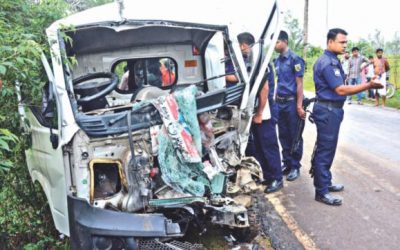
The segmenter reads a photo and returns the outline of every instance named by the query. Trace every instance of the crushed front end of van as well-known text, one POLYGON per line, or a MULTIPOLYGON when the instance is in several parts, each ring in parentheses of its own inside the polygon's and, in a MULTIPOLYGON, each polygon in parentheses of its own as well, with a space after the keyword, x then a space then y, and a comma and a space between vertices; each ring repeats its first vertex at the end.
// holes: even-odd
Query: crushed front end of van
MULTIPOLYGON (((51 67, 44 55, 42 59, 49 81, 43 92, 41 109, 22 104, 21 115, 29 122, 24 126, 31 135, 31 146, 26 151, 28 167, 33 180, 41 184, 48 200, 56 228, 62 233, 70 237, 73 249, 176 249, 201 248, 195 244, 181 244, 179 241, 193 225, 201 233, 207 229, 208 223, 220 225, 235 231, 247 241, 260 232, 257 204, 262 196, 257 194, 263 171, 254 158, 244 156, 258 89, 273 50, 263 40, 279 30, 280 18, 277 3, 272 1, 266 8, 267 23, 260 36, 259 49, 254 57, 253 70, 248 74, 235 35, 230 35, 230 19, 221 17, 221 8, 204 6, 194 13, 189 3, 176 2, 181 6, 173 11, 150 9, 155 0, 142 5, 114 3, 90 9, 54 23, 47 31, 51 48, 51 67), (229 73, 238 79, 236 84, 226 87, 225 77, 229 73), (234 71, 226 72, 226 63, 231 63, 234 71), (208 16, 202 16, 203 11, 208 11, 208 16)), ((274 44, 275 36, 269 44, 274 44)))

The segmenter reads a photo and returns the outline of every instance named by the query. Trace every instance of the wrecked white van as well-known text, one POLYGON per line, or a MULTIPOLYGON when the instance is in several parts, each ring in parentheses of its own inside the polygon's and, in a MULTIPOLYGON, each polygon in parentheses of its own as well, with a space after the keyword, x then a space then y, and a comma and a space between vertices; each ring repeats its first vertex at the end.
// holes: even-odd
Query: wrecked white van
POLYGON ((244 196, 258 192, 256 182, 262 178, 260 167, 254 159, 244 157, 245 150, 258 89, 271 57, 276 38, 270 39, 271 33, 279 34, 281 18, 276 1, 246 1, 248 9, 229 1, 204 1, 194 4, 190 1, 161 1, 145 0, 138 4, 134 1, 118 2, 90 9, 55 22, 47 30, 51 51, 51 67, 44 55, 42 60, 50 82, 44 90, 42 109, 29 106, 22 102, 20 112, 26 122, 25 127, 31 138, 31 145, 26 151, 28 167, 33 180, 40 183, 47 197, 56 228, 63 234, 70 236, 73 249, 187 249, 195 246, 179 245, 179 240, 193 224, 202 232, 206 229, 206 221, 241 231, 243 236, 253 236, 258 231, 255 195, 244 196), (236 37, 248 19, 255 19, 262 30, 257 35, 258 40, 253 49, 253 67, 248 75, 236 37), (225 77, 228 73, 236 75, 238 82, 234 86, 226 87, 225 77), (232 61, 234 72, 225 72, 225 63, 232 61), (74 57, 75 63, 67 63, 74 57))

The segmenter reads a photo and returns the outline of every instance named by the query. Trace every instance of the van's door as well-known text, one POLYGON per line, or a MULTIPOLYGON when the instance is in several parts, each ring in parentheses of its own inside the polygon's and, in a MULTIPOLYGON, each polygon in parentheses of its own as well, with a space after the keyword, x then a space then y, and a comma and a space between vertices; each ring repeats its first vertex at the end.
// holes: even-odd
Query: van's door
POLYGON ((60 120, 58 117, 58 107, 56 99, 53 73, 44 55, 42 55, 42 62, 47 74, 49 82, 45 86, 42 92, 42 104, 40 108, 36 106, 25 103, 21 103, 21 115, 29 122, 25 125, 26 131, 31 137, 31 144, 25 152, 29 171, 34 182, 38 181, 41 185, 47 197, 55 225, 58 230, 65 235, 69 235, 68 215, 65 173, 62 148, 58 142, 60 134, 60 120))

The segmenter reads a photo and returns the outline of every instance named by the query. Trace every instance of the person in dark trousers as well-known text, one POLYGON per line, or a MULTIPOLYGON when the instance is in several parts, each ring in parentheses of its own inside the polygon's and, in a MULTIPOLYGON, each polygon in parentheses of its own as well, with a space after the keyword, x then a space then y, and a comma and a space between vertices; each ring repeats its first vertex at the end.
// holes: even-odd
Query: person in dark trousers
POLYGON ((266 193, 270 193, 278 191, 283 187, 281 161, 276 130, 277 118, 277 106, 273 101, 274 88, 275 84, 273 70, 271 65, 269 65, 268 70, 263 79, 258 96, 258 105, 256 109, 256 112, 253 118, 253 123, 251 129, 251 140, 249 140, 249 144, 247 150, 247 154, 255 157, 261 165, 263 172, 264 182, 267 186, 264 191, 266 193), (269 107, 269 112, 270 116, 266 115, 265 109, 269 107))
MULTIPOLYGON (((277 118, 277 111, 276 106, 273 101, 274 86, 275 84, 273 70, 271 65, 269 65, 261 84, 258 94, 258 105, 254 114, 251 129, 251 133, 246 151, 246 155, 255 157, 260 164, 263 171, 264 183, 267 186, 265 190, 266 193, 271 193, 280 190, 283 186, 282 177, 281 160, 279 151, 279 147, 276 130, 277 118)), ((252 62, 251 58, 252 54, 251 46, 254 44, 255 40, 252 34, 247 32, 243 32, 238 35, 238 39, 245 64, 247 72, 250 73, 252 68, 252 62)))
POLYGON ((311 162, 312 166, 310 173, 314 177, 315 195, 315 200, 330 205, 342 205, 342 199, 331 195, 330 192, 338 192, 344 190, 344 186, 338 184, 334 185, 332 182, 332 177, 330 169, 335 155, 340 127, 344 114, 343 109, 343 105, 346 99, 346 95, 353 95, 369 89, 376 89, 384 87, 374 78, 369 82, 356 85, 345 85, 345 74, 337 56, 344 53, 347 46, 347 31, 337 28, 329 30, 327 37, 327 48, 322 56, 319 57, 314 66, 314 79, 317 99, 313 108, 313 116, 317 129, 317 138, 311 162))
POLYGON ((278 123, 279 139, 282 149, 283 165, 284 173, 288 174, 286 179, 289 181, 293 181, 298 178, 300 174, 299 170, 301 166, 300 162, 303 154, 303 141, 301 138, 299 146, 296 151, 291 152, 291 148, 296 136, 297 126, 299 119, 305 119, 306 115, 302 105, 303 99, 303 80, 305 65, 304 60, 288 48, 288 35, 285 31, 281 31, 275 46, 275 51, 279 53, 279 57, 275 59, 275 68, 277 76, 277 92, 276 101, 278 105, 278 123))
MULTIPOLYGON (((368 63, 368 61, 364 56, 360 55, 358 47, 353 47, 351 51, 352 51, 352 55, 349 60, 349 67, 348 84, 351 85, 356 85, 361 83, 362 81, 361 73, 362 69, 361 65, 364 63, 368 63)), ((362 93, 358 93, 357 96, 357 102, 358 104, 362 104, 361 99, 362 101, 362 93)), ((352 104, 352 96, 348 96, 347 98, 348 100, 348 104, 352 104)))

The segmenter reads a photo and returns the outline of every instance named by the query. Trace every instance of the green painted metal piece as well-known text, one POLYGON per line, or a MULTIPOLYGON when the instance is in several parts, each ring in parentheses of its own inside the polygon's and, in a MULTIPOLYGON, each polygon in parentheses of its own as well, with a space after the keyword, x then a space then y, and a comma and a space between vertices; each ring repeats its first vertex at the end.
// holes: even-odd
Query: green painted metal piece
POLYGON ((211 190, 212 194, 218 194, 222 193, 225 185, 226 175, 222 173, 218 173, 218 174, 214 176, 211 182, 211 190))
POLYGON ((149 200, 149 205, 155 207, 170 206, 177 205, 190 204, 198 202, 203 203, 207 202, 206 201, 206 198, 200 197, 183 197, 181 198, 160 199, 153 199, 149 200))

